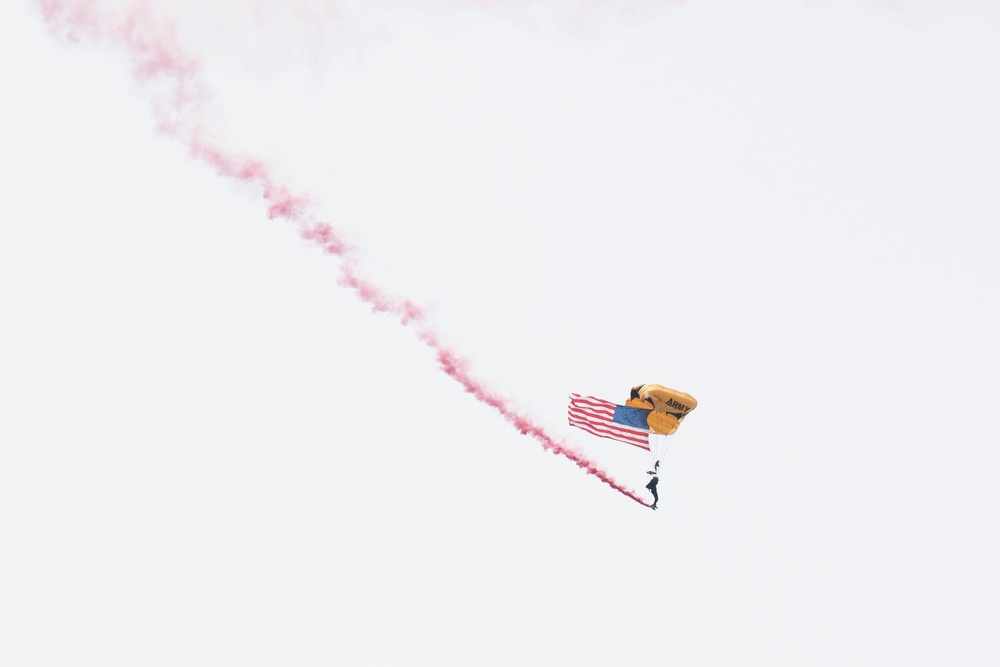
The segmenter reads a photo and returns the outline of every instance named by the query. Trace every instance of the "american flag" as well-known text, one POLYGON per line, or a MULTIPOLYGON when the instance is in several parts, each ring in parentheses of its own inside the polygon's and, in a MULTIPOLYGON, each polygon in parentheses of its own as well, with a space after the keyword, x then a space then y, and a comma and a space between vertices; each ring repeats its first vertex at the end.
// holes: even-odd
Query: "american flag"
POLYGON ((594 435, 611 439, 626 443, 648 450, 650 449, 648 431, 623 424, 615 421, 616 408, 623 407, 602 399, 571 393, 568 411, 569 424, 582 429, 594 435))

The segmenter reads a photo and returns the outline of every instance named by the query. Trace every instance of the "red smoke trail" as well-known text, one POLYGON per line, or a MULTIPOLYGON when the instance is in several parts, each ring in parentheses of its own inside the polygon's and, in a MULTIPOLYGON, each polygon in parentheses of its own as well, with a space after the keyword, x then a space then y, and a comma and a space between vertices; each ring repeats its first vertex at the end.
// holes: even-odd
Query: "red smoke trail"
POLYGON ((342 260, 339 282, 376 311, 396 315, 403 326, 416 324, 418 338, 435 352, 441 370, 461 384, 469 394, 495 410, 521 433, 537 440, 545 450, 564 456, 622 494, 644 505, 644 501, 633 491, 622 486, 586 457, 551 437, 530 418, 513 410, 508 401, 471 376, 464 361, 441 341, 437 333, 429 327, 419 306, 406 299, 396 298, 360 276, 351 255, 351 249, 336 233, 329 223, 315 220, 310 212, 308 199, 276 181, 263 161, 242 156, 212 141, 203 125, 204 110, 209 97, 199 75, 199 61, 183 52, 174 27, 156 21, 148 4, 134 4, 120 18, 103 11, 97 0, 36 0, 45 22, 56 32, 72 40, 86 39, 120 46, 128 53, 137 79, 152 90, 154 115, 160 130, 182 143, 193 157, 211 166, 219 175, 238 180, 258 188, 268 206, 267 214, 270 219, 282 219, 297 225, 302 237, 342 260))

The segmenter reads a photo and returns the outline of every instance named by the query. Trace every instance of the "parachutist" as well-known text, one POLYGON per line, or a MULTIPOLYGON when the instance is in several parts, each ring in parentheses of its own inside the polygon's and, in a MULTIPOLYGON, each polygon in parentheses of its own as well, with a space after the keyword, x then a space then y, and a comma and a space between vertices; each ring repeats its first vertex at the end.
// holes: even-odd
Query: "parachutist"
POLYGON ((651 471, 646 472, 652 476, 651 480, 647 483, 646 488, 650 490, 653 496, 654 500, 651 506, 652 509, 657 509, 658 497, 657 488, 658 480, 658 476, 657 472, 651 471))
MULTIPOLYGON (((698 405, 697 400, 689 394, 657 384, 648 383, 632 387, 629 399, 622 405, 601 398, 573 393, 569 396, 568 418, 569 424, 597 436, 619 441, 648 451, 654 463, 653 469, 646 472, 652 477, 646 486, 653 496, 653 502, 648 506, 655 510, 658 505, 658 471, 669 442, 682 422, 698 405)), ((635 500, 643 501, 638 496, 634 495, 635 500)))

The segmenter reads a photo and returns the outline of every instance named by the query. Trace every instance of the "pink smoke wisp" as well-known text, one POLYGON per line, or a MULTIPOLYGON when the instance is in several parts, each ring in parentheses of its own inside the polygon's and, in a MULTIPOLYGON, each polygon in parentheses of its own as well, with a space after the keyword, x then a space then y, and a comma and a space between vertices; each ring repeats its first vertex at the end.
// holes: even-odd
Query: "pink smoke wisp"
POLYGON ((471 376, 465 362, 430 328, 420 307, 409 300, 393 296, 360 275, 349 246, 329 223, 316 220, 310 212, 308 196, 297 194, 276 179, 263 161, 243 156, 212 141, 204 123, 209 95, 199 72, 199 62, 182 50, 176 29, 170 24, 158 21, 147 3, 132 4, 121 17, 105 12, 98 0, 36 0, 44 21, 57 34, 74 41, 88 40, 121 48, 127 53, 137 80, 149 89, 158 130, 182 143, 192 157, 211 167, 218 175, 245 183, 259 191, 266 204, 268 218, 285 220, 298 228, 301 237, 341 260, 339 284, 353 292, 358 299, 370 305, 374 312, 395 315, 403 326, 416 325, 418 338, 434 352, 441 370, 456 381, 477 400, 491 407, 519 432, 538 441, 545 450, 566 457, 582 469, 617 491, 641 504, 647 505, 635 492, 621 485, 586 457, 551 436, 530 418, 514 410, 508 401, 471 376))

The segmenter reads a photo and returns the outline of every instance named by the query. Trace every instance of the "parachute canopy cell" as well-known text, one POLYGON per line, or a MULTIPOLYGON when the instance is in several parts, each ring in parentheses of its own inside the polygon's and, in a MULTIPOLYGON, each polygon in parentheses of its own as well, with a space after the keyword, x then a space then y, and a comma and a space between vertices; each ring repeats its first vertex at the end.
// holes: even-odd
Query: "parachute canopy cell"
POLYGON ((648 428, 651 432, 666 435, 671 435, 676 432, 680 424, 688 414, 697 407, 697 401, 689 394, 657 384, 642 384, 632 388, 630 398, 626 402, 626 406, 651 410, 646 416, 648 428))

